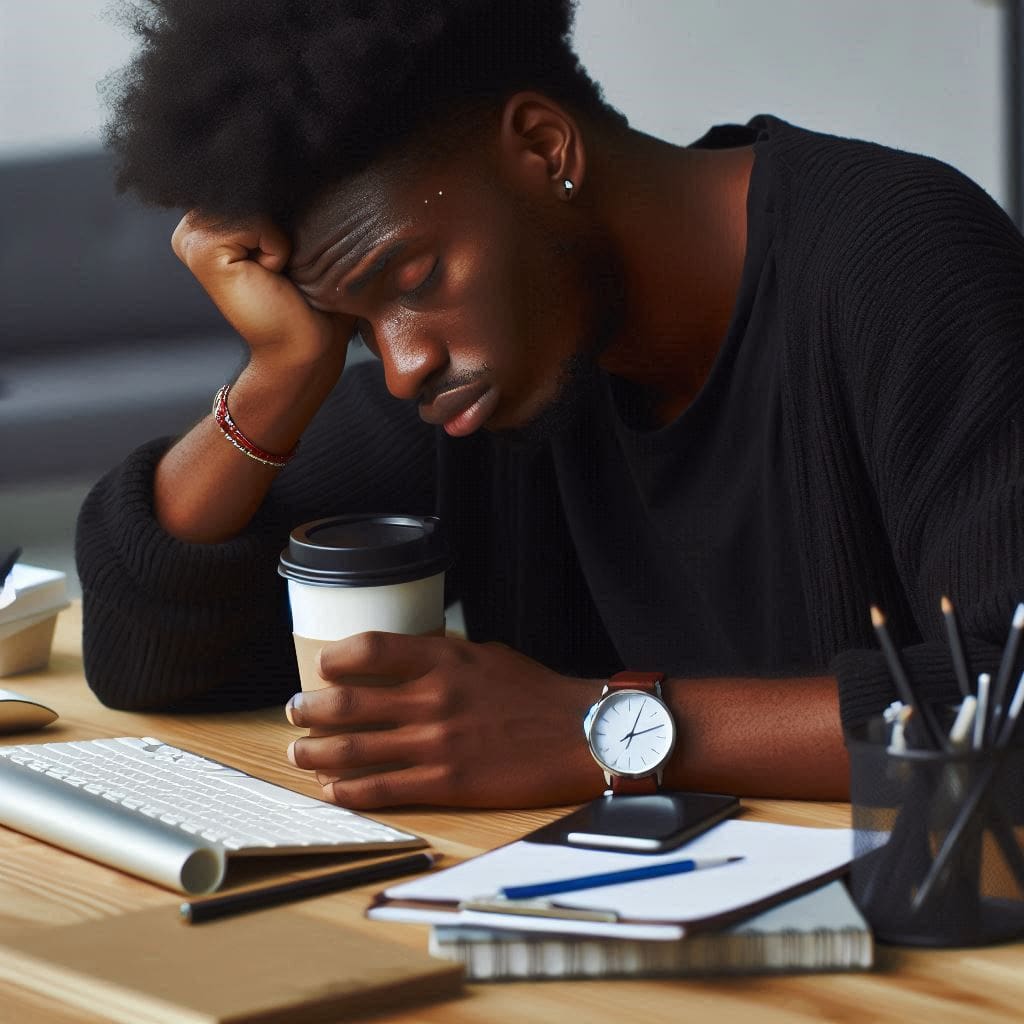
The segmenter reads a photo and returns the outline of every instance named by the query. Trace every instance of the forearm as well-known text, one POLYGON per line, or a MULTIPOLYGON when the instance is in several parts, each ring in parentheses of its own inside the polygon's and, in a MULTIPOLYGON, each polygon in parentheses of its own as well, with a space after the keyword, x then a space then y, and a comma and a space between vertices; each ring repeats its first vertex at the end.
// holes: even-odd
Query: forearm
POLYGON ((695 679, 666 681, 662 690, 676 718, 678 733, 677 746, 665 774, 665 786, 676 789, 728 792, 744 796, 841 800, 848 799, 848 761, 841 731, 836 680, 830 677, 799 678, 695 679))
MULTIPOLYGON (((251 360, 231 390, 229 408, 237 427, 262 450, 283 455, 291 451, 341 374, 355 318, 315 312, 285 273, 292 243, 275 225, 262 217, 229 228, 192 210, 178 223, 171 246, 250 348, 251 360)), ((227 541, 245 528, 265 498, 278 469, 251 459, 226 440, 210 415, 164 456, 154 480, 154 513, 163 530, 182 541, 205 544, 227 541)))
MULTIPOLYGON (((848 762, 840 721, 837 683, 833 677, 802 677, 794 678, 729 678, 667 679, 662 685, 662 696, 671 709, 677 726, 677 742, 663 776, 663 786, 672 790, 722 792, 740 796, 797 799, 847 800, 849 789, 848 762)), ((559 692, 559 718, 568 734, 559 747, 559 782, 556 790, 551 776, 546 783, 552 802, 577 802, 597 796, 605 788, 601 770, 588 752, 582 728, 583 715, 601 693, 602 680, 564 680, 568 684, 559 692)))
POLYGON ((166 534, 152 518, 150 506, 155 468, 167 445, 155 441, 134 451, 91 490, 79 513, 76 536, 76 561, 83 594, 83 649, 87 681, 106 705, 130 710, 179 707, 208 695, 224 707, 245 707, 272 702, 298 683, 282 588, 275 571, 280 544, 278 531, 255 528, 222 545, 190 545, 166 534))
MULTIPOLYGON (((226 439, 211 414, 198 424, 162 457, 154 478, 154 511, 162 528, 179 539, 195 543, 218 543, 237 535, 251 521, 279 471, 246 456, 226 439)), ((339 377, 346 354, 342 346, 317 360, 291 363, 251 360, 230 391, 230 411, 233 418, 251 441, 268 451, 284 454, 292 450, 339 377)))

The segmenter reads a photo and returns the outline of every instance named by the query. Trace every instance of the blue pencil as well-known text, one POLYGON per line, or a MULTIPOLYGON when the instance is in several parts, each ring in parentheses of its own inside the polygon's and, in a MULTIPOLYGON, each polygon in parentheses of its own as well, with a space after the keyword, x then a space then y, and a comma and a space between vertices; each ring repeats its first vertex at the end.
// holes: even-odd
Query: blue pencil
POLYGON ((686 859, 561 880, 507 887, 500 890, 500 895, 511 900, 531 899, 575 891, 645 880, 719 866, 743 860, 742 856, 731 856, 700 859, 686 859))

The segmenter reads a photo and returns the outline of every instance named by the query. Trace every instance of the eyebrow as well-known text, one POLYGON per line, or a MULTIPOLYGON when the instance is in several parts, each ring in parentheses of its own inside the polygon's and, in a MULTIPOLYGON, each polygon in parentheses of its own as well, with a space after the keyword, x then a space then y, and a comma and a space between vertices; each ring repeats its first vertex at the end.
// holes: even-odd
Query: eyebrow
POLYGON ((355 295, 365 289, 372 280, 385 270, 389 263, 407 247, 409 241, 403 240, 392 245, 365 271, 346 286, 345 290, 348 295, 355 295))

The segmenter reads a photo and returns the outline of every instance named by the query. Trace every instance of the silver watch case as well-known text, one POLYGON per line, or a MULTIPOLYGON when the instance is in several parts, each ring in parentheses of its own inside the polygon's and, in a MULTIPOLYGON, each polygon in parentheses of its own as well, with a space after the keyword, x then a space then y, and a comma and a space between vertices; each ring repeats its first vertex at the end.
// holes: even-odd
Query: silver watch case
POLYGON ((611 785, 613 776, 625 778, 641 778, 654 774, 660 787, 662 780, 664 768, 674 750, 677 734, 674 717, 662 697, 661 683, 657 682, 653 694, 646 690, 619 688, 613 694, 634 693, 646 699, 655 700, 664 707, 671 726, 671 734, 668 748, 664 757, 653 769, 634 773, 614 770, 604 762, 595 751, 592 739, 592 730, 594 722, 603 703, 608 699, 612 692, 606 683, 599 698, 588 710, 583 721, 583 729, 590 754, 603 771, 607 787, 611 785))

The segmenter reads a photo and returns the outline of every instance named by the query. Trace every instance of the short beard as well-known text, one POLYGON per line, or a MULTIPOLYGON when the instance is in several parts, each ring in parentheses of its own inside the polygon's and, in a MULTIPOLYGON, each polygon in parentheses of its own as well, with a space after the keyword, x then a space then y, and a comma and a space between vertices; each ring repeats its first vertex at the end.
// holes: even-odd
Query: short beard
POLYGON ((595 251, 583 262, 583 279, 589 295, 601 297, 583 331, 584 341, 580 348, 562 363, 554 396, 529 422, 518 427, 494 431, 494 436, 513 448, 539 448, 575 429, 592 403, 600 378, 599 357, 622 331, 624 323, 623 275, 607 250, 595 251))
POLYGON ((502 443, 513 449, 523 450, 541 448, 553 440, 571 431, 581 420, 585 409, 589 406, 598 376, 598 368, 595 357, 588 351, 574 353, 562 364, 555 396, 527 423, 518 427, 494 431, 493 436, 502 443))

